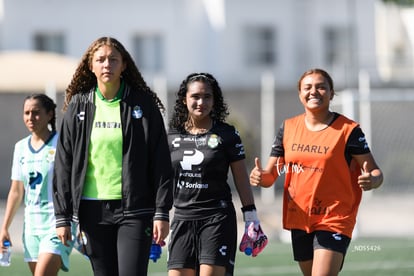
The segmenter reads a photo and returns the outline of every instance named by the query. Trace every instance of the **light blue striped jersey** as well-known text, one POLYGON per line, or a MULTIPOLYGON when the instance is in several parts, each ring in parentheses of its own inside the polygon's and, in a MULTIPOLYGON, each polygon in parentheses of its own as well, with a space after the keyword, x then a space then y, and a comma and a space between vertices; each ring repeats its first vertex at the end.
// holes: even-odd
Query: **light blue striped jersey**
POLYGON ((53 205, 52 191, 53 171, 58 134, 54 132, 45 144, 38 150, 33 149, 30 143, 32 136, 30 135, 19 141, 15 144, 12 168, 11 179, 14 180, 23 181, 25 192, 24 203, 25 201, 25 211, 24 232, 34 234, 56 233, 55 219, 53 205))

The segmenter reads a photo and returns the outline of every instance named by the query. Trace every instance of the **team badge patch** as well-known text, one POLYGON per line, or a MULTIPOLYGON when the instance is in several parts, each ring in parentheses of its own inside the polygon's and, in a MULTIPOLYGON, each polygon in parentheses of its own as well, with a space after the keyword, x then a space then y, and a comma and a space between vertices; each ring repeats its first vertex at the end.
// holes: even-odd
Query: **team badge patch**
POLYGON ((143 113, 141 108, 139 107, 141 106, 135 106, 133 109, 132 113, 132 117, 135 119, 140 119, 142 117, 143 113))
POLYGON ((47 157, 46 155, 46 160, 49 162, 54 162, 55 156, 55 151, 54 149, 50 149, 48 152, 47 157))
POLYGON ((208 142, 208 146, 211 148, 215 148, 219 145, 220 141, 220 137, 215 134, 212 134, 209 138, 208 142))

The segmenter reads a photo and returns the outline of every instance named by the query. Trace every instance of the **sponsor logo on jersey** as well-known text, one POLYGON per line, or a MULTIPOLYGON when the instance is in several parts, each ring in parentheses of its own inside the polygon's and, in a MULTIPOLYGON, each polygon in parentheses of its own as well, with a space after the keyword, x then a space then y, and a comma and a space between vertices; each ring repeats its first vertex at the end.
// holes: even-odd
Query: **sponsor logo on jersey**
POLYGON ((205 137, 196 137, 195 139, 195 143, 196 147, 198 147, 205 146, 207 143, 207 137, 203 136, 205 137))
POLYGON ((36 185, 38 185, 42 183, 43 177, 41 173, 39 172, 32 172, 30 173, 29 174, 29 183, 28 183, 31 189, 35 189, 36 187, 36 185))
POLYGON ((178 181, 177 184, 177 188, 182 189, 182 188, 191 189, 208 189, 208 184, 199 183, 197 182, 193 183, 186 181, 178 181))
POLYGON ((180 172, 179 176, 182 177, 184 177, 189 178, 187 177, 196 178, 200 178, 202 177, 201 173, 191 172, 180 172))
POLYGON ((327 154, 329 150, 329 146, 324 146, 311 144, 307 144, 293 143, 291 147, 291 150, 295 152, 304 152, 320 154, 327 154))
POLYGON ((121 127, 121 123, 117 122, 108 122, 102 121, 99 121, 95 122, 95 128, 108 129, 120 129, 121 127))
POLYGON ((85 111, 82 111, 80 112, 76 115, 79 120, 82 121, 85 119, 85 111))
POLYGON ((335 240, 339 241, 342 240, 342 235, 339 233, 334 233, 336 234, 332 234, 332 236, 335 240))
POLYGON ((184 188, 189 189, 208 189, 208 184, 200 183, 198 182, 202 177, 201 173, 192 171, 194 166, 200 165, 204 160, 204 154, 200 151, 196 149, 191 150, 185 150, 183 154, 183 158, 180 164, 183 170, 180 174, 180 178, 184 176, 184 180, 177 181, 177 188, 180 189, 184 188), (189 180, 189 178, 193 180, 189 180))
POLYGON ((184 151, 183 159, 180 163, 183 170, 192 170, 192 166, 194 165, 198 165, 202 163, 204 159, 204 154, 200 151, 196 149, 192 150, 188 150, 184 151))
POLYGON ((235 147, 237 149, 239 149, 239 153, 238 154, 239 156, 244 155, 245 155, 244 145, 241 143, 240 144, 236 144, 235 147))
POLYGON ((180 139, 182 138, 178 137, 176 138, 172 141, 172 145, 175 149, 176 148, 180 147, 180 143, 178 143, 182 140, 180 139))
POLYGON ((226 245, 222 245, 220 249, 219 250, 219 251, 222 256, 226 256, 227 252, 226 253, 227 249, 227 246, 226 245))
POLYGON ((183 181, 178 181, 177 183, 177 187, 178 189, 182 189, 185 185, 185 182, 183 181))
POLYGON ((312 207, 307 207, 307 210, 306 210, 309 215, 318 215, 316 216, 323 215, 328 215, 330 212, 330 208, 327 206, 323 206, 325 205, 321 202, 323 201, 316 198, 313 201, 312 207))
POLYGON ((367 149, 368 148, 368 144, 365 138, 365 136, 362 136, 358 138, 358 141, 362 143, 364 143, 364 149, 367 149))

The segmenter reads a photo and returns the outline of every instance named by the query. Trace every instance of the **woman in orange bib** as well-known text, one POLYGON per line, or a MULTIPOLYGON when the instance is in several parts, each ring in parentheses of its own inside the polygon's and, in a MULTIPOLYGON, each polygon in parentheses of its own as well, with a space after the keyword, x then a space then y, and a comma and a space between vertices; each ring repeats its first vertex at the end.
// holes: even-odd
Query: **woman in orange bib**
POLYGON ((279 175, 285 175, 283 209, 283 227, 291 231, 294 259, 299 262, 303 275, 337 275, 341 269, 346 252, 349 245, 363 191, 379 188, 384 178, 382 172, 374 160, 359 124, 329 109, 330 103, 334 96, 333 79, 322 69, 311 69, 304 73, 299 80, 298 85, 299 98, 305 109, 305 113, 285 120, 281 126, 272 146, 272 151, 266 166, 263 170, 257 157, 250 175, 251 186, 271 187, 279 175))

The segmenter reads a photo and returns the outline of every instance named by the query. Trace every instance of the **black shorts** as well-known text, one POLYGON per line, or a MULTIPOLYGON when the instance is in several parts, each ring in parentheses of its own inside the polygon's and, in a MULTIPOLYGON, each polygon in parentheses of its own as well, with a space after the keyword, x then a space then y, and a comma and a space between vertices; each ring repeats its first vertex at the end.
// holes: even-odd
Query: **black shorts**
POLYGON ((302 230, 293 229, 291 230, 292 244, 293 252, 295 261, 304 261, 313 260, 314 249, 326 249, 334 251, 341 253, 345 256, 351 240, 350 238, 346 236, 341 234, 328 231, 323 231, 321 230, 308 233, 302 230))
POLYGON ((171 226, 168 260, 168 269, 177 269, 186 268, 193 269, 197 271, 200 264, 205 264, 221 266, 225 266, 227 275, 232 275, 234 270, 234 264, 236 251, 237 235, 237 228, 236 215, 233 208, 229 208, 213 216, 205 219, 195 220, 190 221, 173 219, 171 226))

